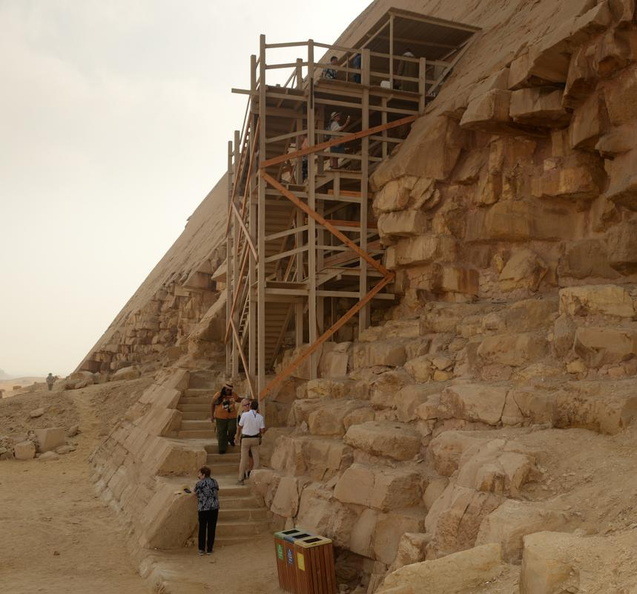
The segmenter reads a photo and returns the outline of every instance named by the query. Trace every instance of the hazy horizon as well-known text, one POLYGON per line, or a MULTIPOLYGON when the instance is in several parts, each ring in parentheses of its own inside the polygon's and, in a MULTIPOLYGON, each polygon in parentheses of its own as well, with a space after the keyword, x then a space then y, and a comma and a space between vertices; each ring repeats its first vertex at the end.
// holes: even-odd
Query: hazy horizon
POLYGON ((13 377, 71 374, 182 231, 187 219, 223 174, 227 165, 227 142, 242 124, 247 98, 231 93, 231 87, 248 88, 250 55, 258 52, 259 34, 265 33, 269 41, 316 40, 330 44, 371 1, 367 0, 325 1, 315 5, 280 0, 264 4, 238 0, 232 4, 195 0, 185 5, 174 0, 101 1, 39 0, 4 0, 0 1, 0 74, 4 83, 0 101, 0 124, 4 141, 0 146, 0 273, 4 284, 0 297, 0 367, 13 377))

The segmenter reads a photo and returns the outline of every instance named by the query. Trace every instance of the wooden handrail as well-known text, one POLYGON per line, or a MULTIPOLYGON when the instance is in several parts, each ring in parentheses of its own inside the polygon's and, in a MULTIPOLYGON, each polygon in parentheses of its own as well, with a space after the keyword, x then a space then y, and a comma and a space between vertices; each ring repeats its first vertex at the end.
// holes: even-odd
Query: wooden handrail
POLYGON ((235 325, 232 319, 230 321, 237 348, 245 370, 251 397, 253 399, 257 396, 249 373, 249 369, 245 355, 241 346, 241 342, 235 325))
POLYGON ((359 301, 312 344, 298 357, 294 360, 259 392, 259 399, 263 399, 276 387, 291 375, 292 372, 297 368, 356 314, 378 293, 388 284, 394 279, 394 273, 388 271, 388 274, 375 286, 370 291, 364 298, 359 301))
POLYGON ((416 120, 420 116, 412 115, 395 121, 370 128, 365 130, 350 134, 303 149, 289 153, 284 154, 262 162, 259 167, 262 171, 268 167, 282 162, 318 152, 330 147, 346 143, 396 127, 410 123, 416 120))

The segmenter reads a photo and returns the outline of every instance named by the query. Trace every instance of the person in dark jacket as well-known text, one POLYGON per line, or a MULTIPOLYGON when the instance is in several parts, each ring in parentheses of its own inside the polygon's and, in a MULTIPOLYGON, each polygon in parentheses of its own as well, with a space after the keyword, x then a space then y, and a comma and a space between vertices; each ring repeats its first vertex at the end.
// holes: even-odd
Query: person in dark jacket
POLYGON ((206 554, 211 555, 213 551, 217 523, 219 510, 219 503, 218 496, 219 486, 216 480, 210 476, 211 472, 210 467, 204 466, 200 468, 198 476, 199 480, 196 484, 194 490, 198 500, 198 518, 199 522, 198 541, 199 556, 206 554))

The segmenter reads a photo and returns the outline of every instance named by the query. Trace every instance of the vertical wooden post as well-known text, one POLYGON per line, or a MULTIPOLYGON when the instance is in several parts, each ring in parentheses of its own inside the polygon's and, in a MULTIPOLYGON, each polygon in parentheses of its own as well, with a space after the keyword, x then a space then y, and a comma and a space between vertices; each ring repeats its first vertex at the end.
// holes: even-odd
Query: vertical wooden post
POLYGON ((392 14, 390 18, 389 53, 389 76, 390 88, 393 89, 394 87, 394 15, 392 14))
MULTIPOLYGON (((226 239, 227 266, 226 277, 226 327, 230 323, 231 309, 234 293, 234 247, 232 235, 234 231, 234 226, 231 220, 226 239)), ((235 182, 233 174, 233 145, 232 141, 228 141, 227 170, 228 198, 228 217, 232 218, 231 209, 232 189, 235 182)), ((226 357, 225 366, 225 371, 226 375, 230 375, 232 370, 232 362, 235 343, 234 336, 230 336, 225 346, 226 357)))
POLYGON ((419 113, 422 114, 424 113, 426 106, 426 96, 427 92, 426 83, 426 76, 427 62, 426 58, 422 57, 419 60, 419 74, 418 89, 420 97, 419 98, 419 113))
MULTIPOLYGON (((266 185, 264 180, 259 175, 258 196, 258 215, 256 244, 258 257, 257 268, 257 283, 256 287, 257 315, 257 391, 261 392, 265 385, 265 330, 266 310, 265 287, 265 259, 266 185)), ((259 154, 260 159, 266 159, 267 120, 266 83, 266 40, 265 35, 261 34, 260 40, 259 115, 260 119, 259 154)), ((265 409, 260 412, 265 415, 265 409)))
MULTIPOLYGON (((370 140, 368 135, 362 139, 361 154, 361 188, 360 211, 360 246, 363 251, 367 251, 368 202, 369 198, 369 148, 370 140)), ((369 67, 370 58, 369 50, 365 49, 363 55, 363 63, 368 67, 364 69, 361 125, 363 130, 370 128, 369 99, 369 80, 370 76, 369 67)), ((363 258, 359 258, 360 265, 359 290, 359 302, 368 293, 367 282, 368 264, 363 258)), ((368 327, 370 318, 370 307, 367 305, 359 311, 358 318, 359 334, 368 327)))

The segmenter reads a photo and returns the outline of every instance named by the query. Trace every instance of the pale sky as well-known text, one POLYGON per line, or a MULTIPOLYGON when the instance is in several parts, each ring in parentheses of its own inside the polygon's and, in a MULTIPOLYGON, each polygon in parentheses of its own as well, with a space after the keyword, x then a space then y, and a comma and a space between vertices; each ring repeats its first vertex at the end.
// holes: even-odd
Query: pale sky
POLYGON ((242 123, 247 98, 231 93, 231 87, 248 88, 250 55, 258 52, 259 34, 265 33, 269 42, 313 40, 331 44, 371 0, 323 0, 314 3, 295 0, 187 0, 0 0, 0 369, 13 376, 71 373, 182 231, 187 219, 227 168, 227 142, 242 123))

